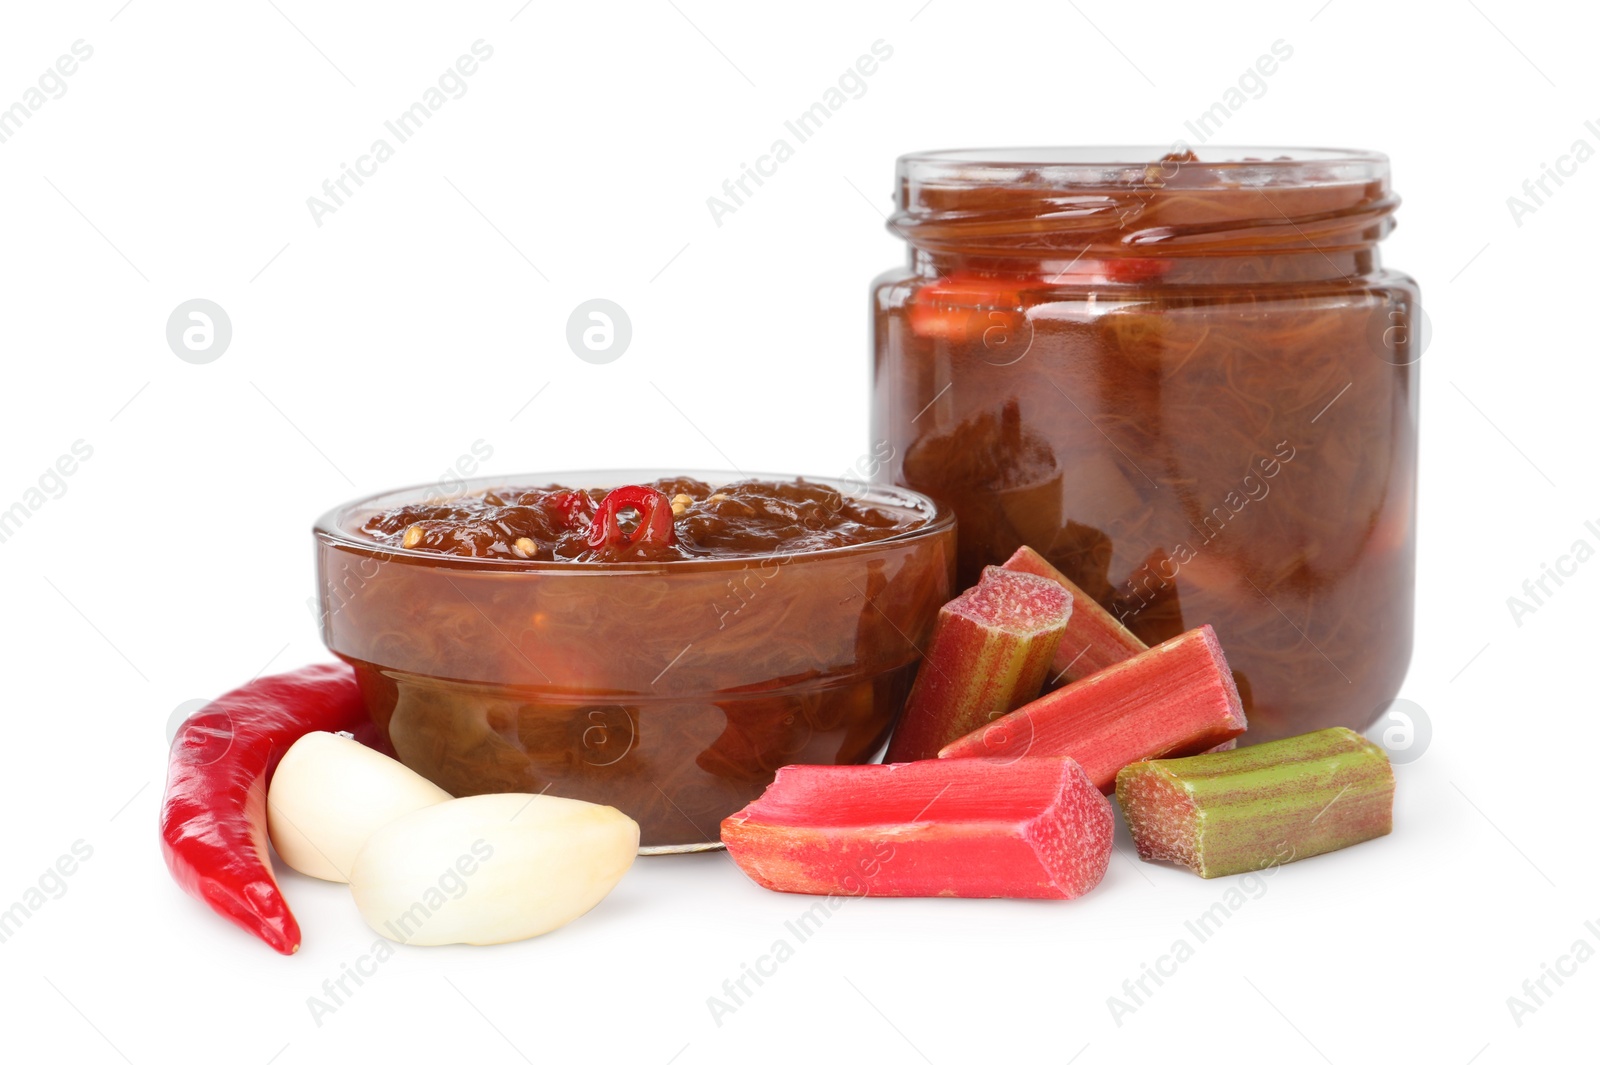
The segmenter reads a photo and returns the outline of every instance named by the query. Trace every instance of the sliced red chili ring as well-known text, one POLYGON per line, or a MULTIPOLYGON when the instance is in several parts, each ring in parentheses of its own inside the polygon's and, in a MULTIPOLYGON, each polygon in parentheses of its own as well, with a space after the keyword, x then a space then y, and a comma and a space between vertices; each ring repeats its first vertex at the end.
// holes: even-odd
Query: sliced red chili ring
POLYGON ((595 549, 625 547, 641 544, 673 545, 677 539, 671 502, 665 494, 647 486, 629 485, 613 489, 601 502, 590 529, 588 544, 595 549), (629 509, 637 511, 640 517, 637 525, 630 535, 621 528, 620 514, 629 509))

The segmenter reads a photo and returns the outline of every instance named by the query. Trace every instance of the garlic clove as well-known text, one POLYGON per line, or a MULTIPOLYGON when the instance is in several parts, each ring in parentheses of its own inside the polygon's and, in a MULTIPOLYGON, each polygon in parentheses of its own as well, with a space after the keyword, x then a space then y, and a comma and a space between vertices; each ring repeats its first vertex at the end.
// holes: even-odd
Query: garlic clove
POLYGON ((637 857, 639 825, 614 808, 556 796, 501 793, 458 798, 408 814, 377 830, 357 855, 349 882, 361 915, 376 932, 398 942, 423 945, 503 943, 532 937, 554 930, 594 908, 612 889, 637 857))
POLYGON ((345 735, 315 731, 302 737, 287 750, 272 778, 267 799, 267 824, 273 845, 286 864, 304 874, 336 882, 347 882, 357 853, 373 833, 396 818, 450 799, 449 794, 397 761, 345 735))

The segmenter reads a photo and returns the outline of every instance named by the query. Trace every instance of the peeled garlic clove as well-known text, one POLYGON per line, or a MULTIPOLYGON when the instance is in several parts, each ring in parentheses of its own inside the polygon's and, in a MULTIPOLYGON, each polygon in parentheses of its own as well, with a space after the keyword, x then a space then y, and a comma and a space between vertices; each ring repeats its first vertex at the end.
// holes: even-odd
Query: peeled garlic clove
POLYGON ((268 794, 267 823, 273 846, 289 866, 312 877, 346 883, 357 853, 375 831, 399 817, 450 799, 448 793, 398 762, 346 736, 315 731, 300 738, 286 752, 273 776, 268 794))
POLYGON ((349 882, 361 915, 374 930, 397 942, 423 945, 504 943, 552 931, 590 910, 608 894, 637 857, 639 825, 614 808, 555 796, 502 793, 458 798, 408 814, 377 830, 356 857, 349 882))

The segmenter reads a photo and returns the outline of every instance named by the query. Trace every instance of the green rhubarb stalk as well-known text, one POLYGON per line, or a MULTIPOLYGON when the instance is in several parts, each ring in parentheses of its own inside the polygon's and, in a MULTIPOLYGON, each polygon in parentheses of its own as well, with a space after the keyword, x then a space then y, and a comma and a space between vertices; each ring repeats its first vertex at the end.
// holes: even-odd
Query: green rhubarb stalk
POLYGON ((1068 591, 1073 603, 1068 626, 1052 664, 1051 684, 1071 682, 1133 657, 1147 649, 1147 645, 1120 623, 1096 601, 1032 548, 1024 544, 1003 565, 1004 569, 1036 575, 1055 581, 1068 591))
POLYGON ((1235 750, 1131 764, 1117 774, 1115 792, 1142 860, 1174 861, 1207 878, 1256 870, 1336 850, 1390 833, 1395 779, 1386 753, 1375 744, 1347 728, 1332 728, 1235 750))
POLYGON ((1072 598, 1062 587, 1047 578, 987 566, 979 583, 941 608, 930 644, 886 753, 888 762, 908 762, 935 757, 942 746, 1032 700, 1042 689, 1072 611, 1072 598))

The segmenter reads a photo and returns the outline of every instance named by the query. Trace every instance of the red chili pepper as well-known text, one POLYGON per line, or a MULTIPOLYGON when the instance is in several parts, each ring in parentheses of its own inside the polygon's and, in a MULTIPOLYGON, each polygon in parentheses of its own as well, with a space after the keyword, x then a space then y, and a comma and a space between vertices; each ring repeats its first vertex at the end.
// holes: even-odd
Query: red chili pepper
POLYGON ((285 955, 295 953, 301 942, 301 932, 279 889, 271 867, 266 826, 266 788, 282 755, 296 739, 312 731, 356 731, 368 722, 352 668, 332 662, 259 679, 218 698, 188 718, 174 737, 160 823, 162 850, 171 873, 183 889, 285 955))
POLYGON ((1136 283, 1163 278, 1175 265, 1171 259, 1151 258, 1116 258, 1103 261, 1100 265, 1106 277, 1111 281, 1123 283, 1136 283))
POLYGON ((994 275, 958 270, 920 288, 910 302, 907 319, 915 335, 956 343, 981 343, 993 348, 1015 335, 1026 335, 1024 293, 1032 289, 1046 290, 1056 284, 1107 281, 1119 284, 1137 284, 1163 279, 1175 265, 1171 259, 1144 257, 1121 257, 1105 259, 1076 258, 1059 271, 1046 270, 1041 276, 994 275))
POLYGON ((543 502, 559 514, 561 522, 566 528, 575 529, 585 522, 592 521, 595 509, 593 501, 587 493, 574 490, 561 490, 547 495, 543 502))
POLYGON ((908 313, 909 323, 916 334, 958 343, 978 337, 988 328, 1008 323, 1010 317, 1020 317, 1021 292, 1030 287, 1039 287, 1038 279, 1029 277, 988 275, 969 271, 955 271, 921 288, 912 299, 908 313))
POLYGON ((675 545, 677 539, 671 502, 661 491, 645 486, 632 485, 615 488, 607 494, 600 504, 589 533, 588 544, 593 549, 641 544, 675 545), (627 508, 639 511, 640 519, 631 536, 622 531, 619 518, 621 512, 627 508))

